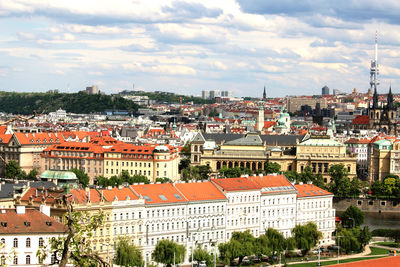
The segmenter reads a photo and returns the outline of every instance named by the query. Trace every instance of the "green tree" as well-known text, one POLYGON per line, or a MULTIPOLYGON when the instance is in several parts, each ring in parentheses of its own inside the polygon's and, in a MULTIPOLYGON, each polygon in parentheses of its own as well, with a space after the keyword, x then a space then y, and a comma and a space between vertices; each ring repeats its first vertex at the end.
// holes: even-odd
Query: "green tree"
POLYGON ((373 183, 371 186, 371 190, 373 195, 378 196, 383 196, 385 193, 385 191, 383 183, 379 180, 378 180, 374 182, 373 183))
POLYGON ((198 266, 199 264, 199 263, 203 261, 207 263, 206 264, 207 266, 211 266, 213 261, 213 259, 212 255, 205 250, 200 247, 198 247, 193 251, 193 255, 190 255, 189 259, 190 261, 193 257, 193 260, 197 262, 198 266))
POLYGON ((383 192, 386 196, 393 197, 397 196, 399 192, 399 178, 395 175, 389 175, 384 178, 383 185, 383 192), (396 177, 393 177, 394 176, 396 177))
POLYGON ((14 179, 16 178, 20 179, 24 179, 26 175, 27 174, 23 171, 22 170, 17 161, 12 160, 8 162, 5 167, 5 174, 6 178, 14 179))
POLYGON ((348 176, 348 172, 344 165, 342 164, 335 164, 331 166, 329 170, 329 173, 332 181, 337 184, 340 180, 341 178, 346 177, 348 176))
POLYGON ((364 226, 360 231, 359 233, 358 240, 362 247, 362 250, 368 243, 369 245, 370 240, 372 239, 372 235, 370 231, 369 230, 368 226, 364 226))
POLYGON ((79 182, 83 187, 87 187, 89 183, 89 177, 84 171, 79 169, 74 168, 69 170, 74 173, 77 177, 79 182))
POLYGON ((285 177, 290 181, 293 182, 297 181, 298 183, 300 180, 300 176, 298 172, 294 171, 288 171, 284 173, 285 177))
POLYGON ((239 241, 231 239, 229 242, 225 243, 219 244, 218 248, 219 250, 219 256, 222 261, 226 264, 230 265, 233 260, 238 257, 239 257, 240 253, 241 245, 239 241))
POLYGON ((181 152, 185 157, 190 159, 191 153, 191 143, 189 142, 187 142, 182 149, 181 152))
POLYGON ((161 177, 157 178, 156 178, 155 182, 166 183, 172 183, 172 182, 169 178, 165 177, 159 178, 161 177))
POLYGON ((336 243, 340 248, 343 251, 347 254, 353 251, 357 251, 357 252, 361 250, 361 245, 357 237, 357 230, 355 229, 348 229, 342 228, 338 230, 337 236, 341 237, 336 239, 336 243))
POLYGON ((356 207, 351 205, 343 212, 342 217, 342 224, 345 226, 349 227, 353 227, 353 224, 356 228, 357 227, 363 224, 365 219, 365 215, 360 209, 356 207))
POLYGON ((190 165, 190 158, 184 158, 182 159, 181 159, 178 167, 179 171, 180 172, 184 169, 188 168, 190 165))
POLYGON ((335 196, 340 197, 348 197, 350 196, 351 188, 352 185, 350 179, 347 177, 342 177, 344 178, 340 178, 338 182, 331 182, 329 186, 330 189, 332 193, 334 193, 335 196))
POLYGON ((253 255, 255 250, 254 244, 256 239, 255 238, 250 232, 250 230, 247 230, 243 232, 233 232, 232 235, 231 240, 235 240, 236 241, 240 244, 239 255, 238 254, 239 259, 239 263, 240 265, 242 261, 245 256, 253 255))
POLYGON ((351 182, 350 193, 351 196, 357 197, 361 194, 362 186, 361 182, 360 181, 357 177, 354 177, 351 182))
POLYGON ((175 263, 177 264, 183 262, 185 254, 185 247, 176 243, 173 241, 166 239, 161 239, 157 244, 152 254, 152 259, 156 262, 160 263, 165 264, 170 267, 174 262, 174 257, 175 259, 175 263))
POLYGON ((273 228, 268 228, 265 233, 264 235, 266 239, 266 244, 268 248, 265 252, 268 253, 268 249, 269 250, 271 254, 265 254, 272 256, 277 255, 282 252, 286 249, 286 242, 284 237, 282 233, 273 228))
POLYGON ((239 177, 244 174, 252 174, 252 173, 249 168, 239 167, 229 168, 225 166, 223 166, 219 171, 220 174, 227 178, 234 178, 239 177))
POLYGON ((28 174, 26 178, 29 180, 35 180, 37 178, 38 172, 36 169, 32 169, 28 174))
POLYGON ((277 173, 279 173, 281 169, 281 165, 279 163, 273 162, 267 162, 265 165, 264 170, 266 174, 277 173))
POLYGON ((211 172, 211 167, 206 165, 201 165, 199 166, 190 166, 182 170, 181 173, 182 180, 186 181, 191 180, 204 180, 208 179, 209 175, 211 172))
MULTIPOLYGON (((88 240, 92 236, 94 231, 104 224, 104 213, 101 211, 95 215, 91 215, 87 212, 78 211, 74 211, 71 203, 68 199, 68 195, 64 195, 62 200, 67 210, 65 217, 66 225, 66 236, 54 238, 50 239, 49 243, 51 252, 58 256, 57 261, 59 267, 65 267, 70 260, 74 266, 89 267, 98 264, 102 266, 109 266, 97 253, 92 250, 92 247, 88 240)), ((47 254, 44 249, 39 249, 37 255, 40 260, 44 260, 47 254)))
POLYGON ((117 248, 115 253, 114 263, 121 266, 142 266, 143 264, 143 259, 142 254, 139 248, 131 244, 131 243, 128 238, 120 238, 117 244, 117 248))
POLYGON ((322 234, 318 229, 317 225, 312 222, 310 222, 304 225, 297 225, 293 228, 292 232, 296 243, 297 248, 301 250, 303 255, 307 255, 305 254, 316 245, 318 241, 322 238, 322 234))

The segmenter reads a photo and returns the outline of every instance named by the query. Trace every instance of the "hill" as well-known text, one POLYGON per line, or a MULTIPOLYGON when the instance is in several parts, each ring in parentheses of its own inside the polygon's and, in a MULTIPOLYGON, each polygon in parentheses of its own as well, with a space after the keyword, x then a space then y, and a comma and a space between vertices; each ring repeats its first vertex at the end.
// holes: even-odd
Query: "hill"
POLYGON ((27 115, 37 113, 46 113, 53 112, 60 108, 66 110, 67 112, 80 113, 103 112, 107 109, 114 109, 127 110, 133 113, 137 111, 138 105, 119 96, 101 95, 89 95, 82 92, 69 94, 65 93, 21 93, 0 91, 0 112, 27 115))

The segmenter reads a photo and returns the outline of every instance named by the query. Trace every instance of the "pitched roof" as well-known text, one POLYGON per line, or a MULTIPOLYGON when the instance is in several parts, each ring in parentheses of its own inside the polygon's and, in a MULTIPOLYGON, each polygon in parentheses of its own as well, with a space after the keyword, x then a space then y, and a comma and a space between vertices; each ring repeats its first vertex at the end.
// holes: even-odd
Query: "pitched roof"
MULTIPOLYGON (((279 191, 295 190, 295 189, 288 179, 283 175, 279 175, 269 174, 270 175, 256 176, 251 176, 248 178, 256 184, 261 188, 276 188, 279 191)), ((276 193, 277 190, 272 190, 276 193)), ((268 192, 273 192, 271 191, 265 191, 268 192)))
POLYGON ((129 199, 139 199, 131 189, 130 187, 124 187, 122 188, 114 188, 101 190, 100 193, 102 194, 106 201, 111 201, 109 202, 116 201, 121 201, 129 199))
POLYGON ((60 134, 54 133, 44 133, 46 132, 40 133, 25 133, 17 132, 13 134, 16 137, 20 144, 54 144, 59 143, 64 141, 64 137, 60 134))
POLYGON ((61 199, 61 198, 63 194, 63 190, 39 189, 41 188, 29 188, 21 198, 21 201, 30 201, 37 202, 41 203, 43 200, 45 204, 46 203, 50 204, 51 203, 55 203, 56 199, 61 199))
POLYGON ((99 192, 95 189, 88 189, 88 191, 87 191, 84 189, 74 189, 70 191, 72 199, 74 199, 75 203, 83 204, 84 203, 88 203, 89 201, 92 203, 97 203, 101 201, 101 196, 99 192))
POLYGON ((297 197, 309 197, 322 196, 333 195, 333 194, 316 186, 312 184, 305 184, 299 185, 301 184, 296 184, 295 187, 298 192, 297 195, 297 197))
POLYGON ((162 184, 146 184, 132 185, 130 186, 136 193, 144 198, 146 204, 154 204, 173 203, 186 202, 187 200, 172 184, 168 183, 162 184))
POLYGON ((50 217, 37 210, 25 208, 25 214, 17 214, 16 209, 0 209, 0 234, 16 234, 49 233, 63 233, 66 231, 66 227, 62 224, 50 217))
POLYGON ((179 183, 175 184, 175 187, 185 196, 187 200, 192 201, 215 200, 219 200, 226 199, 225 195, 219 190, 217 188, 214 184, 208 181, 204 182, 190 183, 179 183))
POLYGON ((7 144, 10 140, 12 136, 12 134, 0 134, 0 143, 2 143, 7 144))
POLYGON ((359 115, 355 117, 352 122, 354 124, 369 125, 369 116, 367 115, 359 115))
POLYGON ((236 191, 249 190, 253 190, 260 189, 260 186, 255 183, 247 178, 245 177, 242 177, 238 178, 231 178, 213 179, 211 180, 212 182, 226 191, 236 191))

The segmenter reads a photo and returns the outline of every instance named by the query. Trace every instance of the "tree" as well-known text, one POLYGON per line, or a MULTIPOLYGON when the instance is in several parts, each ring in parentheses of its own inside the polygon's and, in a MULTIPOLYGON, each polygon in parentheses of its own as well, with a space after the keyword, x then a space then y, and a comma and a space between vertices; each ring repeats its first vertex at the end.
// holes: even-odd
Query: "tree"
POLYGON ((301 180, 299 179, 300 177, 299 173, 298 173, 295 171, 288 171, 284 173, 285 177, 290 181, 293 182, 301 180))
POLYGON ((372 239, 372 235, 370 231, 369 230, 368 226, 365 226, 360 230, 358 239, 363 249, 368 243, 369 245, 370 240, 372 239))
POLYGON ((250 233, 250 230, 247 230, 243 232, 233 232, 232 235, 231 240, 233 240, 237 241, 240 245, 239 253, 238 255, 239 259, 239 263, 240 265, 242 261, 245 256, 249 256, 254 254, 255 248, 254 246, 256 238, 250 233))
POLYGON ((267 162, 265 165, 264 170, 266 174, 277 173, 279 173, 280 169, 281 169, 281 165, 279 163, 273 162, 267 162))
POLYGON ((351 189, 352 185, 350 179, 347 177, 342 177, 344 178, 340 178, 338 182, 331 182, 329 186, 330 189, 332 193, 334 193, 335 196, 340 197, 346 197, 350 196, 351 189))
POLYGON ((182 149, 181 152, 185 157, 190 159, 191 153, 191 143, 189 142, 187 142, 182 149))
POLYGON ((128 238, 120 238, 118 241, 115 258, 114 259, 114 263, 121 266, 142 266, 143 264, 143 259, 142 254, 139 248, 135 246, 130 243, 128 238))
POLYGON ((175 263, 179 263, 183 262, 185 254, 185 247, 176 243, 173 241, 166 239, 161 239, 157 244, 152 254, 152 259, 157 262, 160 263, 166 264, 167 266, 171 266, 174 262, 174 257, 175 259, 175 263))
POLYGON ((351 182, 350 193, 351 196, 358 197, 361 193, 362 185, 360 181, 357 177, 354 177, 351 182))
POLYGON ((178 167, 180 173, 183 169, 184 169, 188 168, 190 165, 190 158, 185 158, 181 159, 181 160, 178 167))
POLYGON ((89 183, 89 176, 83 171, 79 169, 74 168, 69 170, 74 173, 77 177, 79 182, 83 187, 87 187, 89 183))
POLYGON ((5 174, 6 178, 16 179, 14 178, 23 179, 24 179, 26 175, 27 174, 23 171, 22 170, 17 161, 12 160, 8 162, 5 167, 5 174))
POLYGON ((383 196, 384 194, 384 190, 385 192, 384 186, 380 180, 378 180, 374 182, 373 183, 371 186, 371 190, 373 195, 378 196, 383 196))
MULTIPOLYGON (((109 266, 97 253, 93 252, 92 247, 88 241, 94 231, 100 227, 104 222, 104 213, 101 211, 95 215, 89 215, 88 212, 74 211, 68 195, 63 195, 63 202, 67 210, 65 217, 66 225, 66 236, 50 239, 49 243, 51 251, 57 256, 58 267, 65 267, 70 260, 74 266, 82 266, 84 267, 99 264, 102 266, 109 266)), ((39 260, 44 260, 44 259, 48 253, 42 253, 40 249, 38 252, 39 260)))
POLYGON ((337 184, 340 179, 344 177, 347 177, 348 173, 348 172, 344 165, 342 164, 335 164, 330 167, 329 172, 332 181, 337 184))
POLYGON ((209 175, 211 172, 211 167, 207 165, 201 165, 199 166, 190 166, 182 170, 181 173, 182 180, 186 181, 191 180, 204 180, 208 179, 209 175))
MULTIPOLYGON (((267 245, 269 249, 271 254, 266 254, 272 256, 276 255, 280 253, 286 249, 286 242, 284 237, 282 233, 273 228, 268 228, 265 233, 264 235, 266 239, 266 245, 267 245)), ((268 253, 268 249, 264 252, 268 253)))
POLYGON ((193 260, 197 262, 199 266, 199 264, 200 262, 205 261, 207 266, 211 266, 213 259, 212 255, 206 251, 207 250, 200 248, 202 247, 197 247, 193 252, 193 256, 192 254, 189 258, 190 261, 193 257, 193 260))
POLYGON ((336 234, 341 237, 336 239, 336 243, 340 248, 340 249, 346 253, 346 254, 351 252, 352 251, 360 251, 361 249, 361 245, 357 237, 356 229, 350 229, 340 228, 342 229, 338 229, 338 233, 336 234))
POLYGON ((314 247, 322 236, 322 234, 318 229, 317 225, 312 222, 310 222, 304 225, 297 225, 293 228, 292 232, 296 243, 297 248, 301 250, 303 255, 306 255, 307 252, 314 247))
POLYGON ((356 207, 351 205, 343 212, 342 217, 342 223, 344 226, 351 227, 357 227, 363 224, 364 223, 365 215, 360 209, 356 207))
POLYGON ((238 257, 239 257, 240 253, 241 245, 239 241, 231 239, 229 242, 225 243, 219 244, 218 248, 219 250, 220 259, 226 264, 230 265, 233 260, 238 257))
POLYGON ((239 177, 244 174, 252 174, 251 170, 247 168, 241 167, 227 168, 229 167, 223 166, 218 172, 227 178, 234 178, 239 177))
POLYGON ((172 179, 171 181, 170 179, 166 177, 160 178, 161 177, 157 178, 156 178, 155 182, 166 183, 172 183, 172 179))
POLYGON ((29 180, 35 180, 37 178, 38 172, 36 169, 32 169, 28 174, 26 178, 29 180))

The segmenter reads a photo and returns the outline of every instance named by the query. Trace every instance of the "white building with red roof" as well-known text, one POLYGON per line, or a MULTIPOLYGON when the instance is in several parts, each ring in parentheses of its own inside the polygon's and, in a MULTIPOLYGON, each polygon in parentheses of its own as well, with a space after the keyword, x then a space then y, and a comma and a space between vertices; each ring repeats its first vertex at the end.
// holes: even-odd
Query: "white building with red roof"
POLYGON ((294 186, 297 191, 297 201, 296 224, 305 224, 309 222, 314 222, 318 227, 319 231, 321 231, 323 235, 322 239, 320 241, 320 245, 325 245, 335 243, 332 239, 332 232, 335 231, 335 210, 333 207, 333 194, 316 186, 312 184, 303 184, 301 183, 294 186))
POLYGON ((49 216, 49 209, 41 207, 41 211, 34 209, 30 209, 18 205, 16 209, 0 209, 0 260, 1 266, 41 266, 55 263, 55 257, 51 253, 47 251, 47 257, 41 264, 36 254, 39 249, 44 249, 48 244, 50 238, 62 236, 66 232, 66 227, 49 216))

